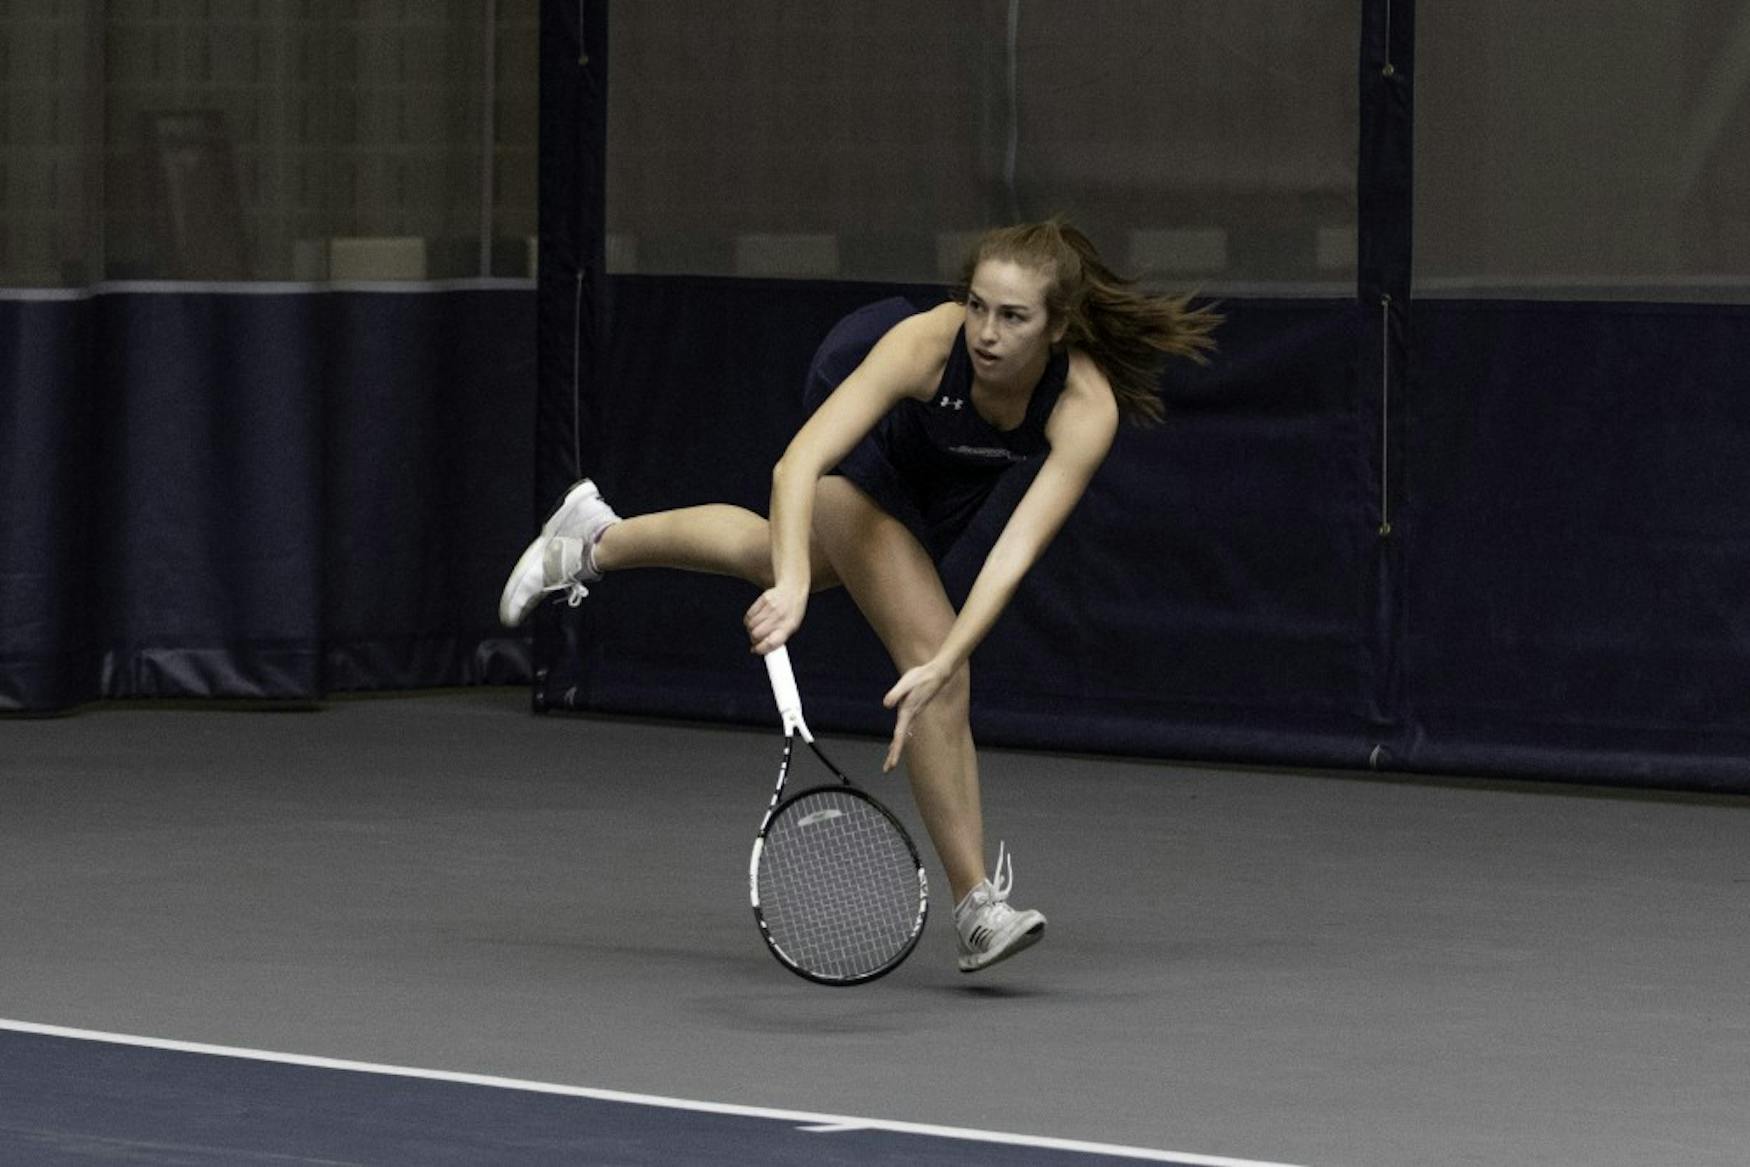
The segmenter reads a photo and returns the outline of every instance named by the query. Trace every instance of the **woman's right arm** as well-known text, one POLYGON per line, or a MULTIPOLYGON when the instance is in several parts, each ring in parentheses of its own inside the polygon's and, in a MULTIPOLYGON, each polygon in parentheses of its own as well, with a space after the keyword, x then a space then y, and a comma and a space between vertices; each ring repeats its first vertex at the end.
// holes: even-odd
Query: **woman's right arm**
POLYGON ((770 512, 774 584, 750 607, 745 620, 754 652, 762 655, 786 642, 801 623, 811 585, 810 548, 814 494, 819 479, 846 456, 898 402, 907 397, 923 399, 933 391, 964 310, 952 302, 902 321, 881 338, 857 369, 834 390, 793 439, 774 468, 770 512))

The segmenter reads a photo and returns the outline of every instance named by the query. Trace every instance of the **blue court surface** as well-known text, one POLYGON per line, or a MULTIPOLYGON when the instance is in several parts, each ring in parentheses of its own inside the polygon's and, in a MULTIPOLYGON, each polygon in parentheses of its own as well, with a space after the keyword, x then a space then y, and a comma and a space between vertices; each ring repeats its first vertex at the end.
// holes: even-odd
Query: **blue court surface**
POLYGON ((1077 1167, 1144 1161, 1202 1167, 1271 1167, 1243 1160, 846 1117, 731 1106, 455 1073, 344 1062, 0 1021, 0 1164, 118 1163, 163 1165, 249 1164, 392 1165, 572 1164, 1023 1165, 1077 1167))

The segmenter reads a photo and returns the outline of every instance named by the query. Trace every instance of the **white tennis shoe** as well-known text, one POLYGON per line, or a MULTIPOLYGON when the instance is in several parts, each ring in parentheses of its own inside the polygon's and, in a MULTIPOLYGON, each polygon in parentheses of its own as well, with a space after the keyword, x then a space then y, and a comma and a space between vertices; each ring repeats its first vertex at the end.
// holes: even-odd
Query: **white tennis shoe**
POLYGON ((954 910, 955 922, 959 938, 958 968, 963 972, 974 972, 1014 955, 1038 942, 1044 934, 1047 919, 1037 910, 1015 910, 1006 903, 1012 884, 1012 859, 1000 843, 994 882, 986 879, 972 889, 954 910))
POLYGON ((588 593, 586 585, 602 578, 594 563, 594 549, 603 532, 621 519, 604 501, 594 483, 587 478, 574 484, 516 563, 502 593, 499 608, 500 621, 508 627, 518 627, 549 594, 563 591, 569 604, 575 607, 588 593))

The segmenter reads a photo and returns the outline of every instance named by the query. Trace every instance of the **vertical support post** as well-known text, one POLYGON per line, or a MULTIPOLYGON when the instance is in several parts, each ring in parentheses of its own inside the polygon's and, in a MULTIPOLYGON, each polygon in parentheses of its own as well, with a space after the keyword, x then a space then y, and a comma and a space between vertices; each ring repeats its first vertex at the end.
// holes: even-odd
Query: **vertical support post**
MULTIPOLYGON (((603 361, 601 332, 605 293, 605 206, 608 4, 603 0, 557 1, 540 5, 539 98, 540 181, 538 197, 537 320, 537 406, 532 517, 537 526, 558 495, 592 466, 593 419, 599 415, 599 378, 603 361)), ((585 610, 565 608, 562 615, 548 605, 534 619, 534 708, 577 707, 583 703, 587 665, 580 626, 585 610)))
POLYGON ((83 177, 83 214, 79 226, 84 247, 84 261, 80 271, 80 281, 86 286, 108 279, 106 199, 108 195, 105 161, 101 145, 107 140, 107 109, 104 69, 107 45, 107 25, 103 4, 89 0, 84 13, 85 43, 81 124, 86 151, 79 161, 83 177))
POLYGON ((496 41, 497 7, 496 0, 484 0, 482 67, 481 195, 479 258, 479 276, 484 279, 492 276, 493 239, 495 211, 494 182, 495 178, 496 80, 496 41))
POLYGON ((1403 506, 1406 474, 1404 442, 1412 269, 1413 111, 1415 0, 1363 0, 1359 68, 1360 138, 1358 173, 1358 293, 1362 340, 1358 363, 1363 400, 1372 399, 1376 441, 1372 445, 1378 494, 1372 522, 1377 536, 1372 600, 1370 717, 1379 739, 1369 756, 1376 768, 1391 763, 1391 743, 1402 729, 1405 713, 1399 661, 1404 625, 1401 603, 1404 541, 1413 531, 1413 514, 1403 506))

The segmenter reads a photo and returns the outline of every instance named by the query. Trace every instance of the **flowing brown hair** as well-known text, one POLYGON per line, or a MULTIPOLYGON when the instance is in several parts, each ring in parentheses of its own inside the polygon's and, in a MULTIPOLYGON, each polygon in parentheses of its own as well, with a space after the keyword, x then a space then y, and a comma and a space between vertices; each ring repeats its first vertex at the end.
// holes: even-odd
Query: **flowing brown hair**
POLYGON ((1107 376, 1122 416, 1139 426, 1160 423, 1165 413, 1159 397, 1159 377, 1168 359, 1177 356, 1208 364, 1207 353, 1217 348, 1212 332, 1225 319, 1210 306, 1190 307, 1191 295, 1171 297, 1138 292, 1135 281, 1116 274, 1104 262, 1088 237, 1059 216, 1045 221, 993 229, 982 236, 967 257, 956 299, 964 302, 977 266, 988 260, 1006 260, 1050 276, 1045 302, 1053 322, 1067 320, 1063 343, 1085 350, 1107 376))

